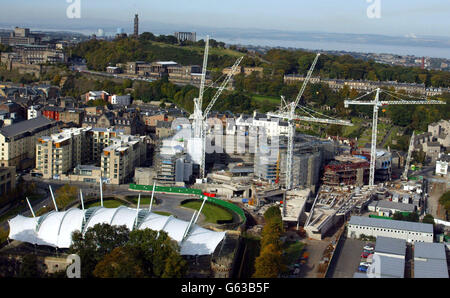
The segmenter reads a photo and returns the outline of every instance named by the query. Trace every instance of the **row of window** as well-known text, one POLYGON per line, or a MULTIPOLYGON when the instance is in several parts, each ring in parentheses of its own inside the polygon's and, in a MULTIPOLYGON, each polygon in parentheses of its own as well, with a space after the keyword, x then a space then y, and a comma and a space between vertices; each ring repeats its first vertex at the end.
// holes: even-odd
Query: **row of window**
POLYGON ((405 234, 421 236, 429 236, 429 234, 417 232, 413 232, 400 230, 391 229, 381 228, 377 228, 361 226, 349 226, 352 227, 357 228, 363 230, 381 231, 386 232, 396 233, 401 234, 405 234))

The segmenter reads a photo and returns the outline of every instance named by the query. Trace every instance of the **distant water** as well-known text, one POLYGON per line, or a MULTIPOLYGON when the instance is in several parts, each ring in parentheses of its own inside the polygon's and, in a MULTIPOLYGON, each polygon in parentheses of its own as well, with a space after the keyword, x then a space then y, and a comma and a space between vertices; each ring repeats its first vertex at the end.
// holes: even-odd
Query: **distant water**
POLYGON ((437 48, 433 47, 411 46, 384 45, 370 44, 334 42, 320 41, 298 41, 280 40, 258 39, 254 39, 222 38, 218 35, 216 38, 226 43, 233 44, 278 47, 278 46, 285 47, 302 48, 312 50, 344 51, 366 53, 384 53, 402 55, 413 55, 418 57, 427 56, 425 57, 444 58, 450 59, 450 48, 437 48))
MULTIPOLYGON (((418 57, 427 56, 425 57, 444 58, 450 59, 450 48, 440 47, 432 47, 408 45, 391 45, 371 43, 351 43, 331 41, 322 40, 318 41, 302 40, 275 39, 249 38, 231 38, 229 35, 225 36, 221 36, 220 32, 217 32, 213 38, 228 44, 235 44, 259 46, 282 47, 302 48, 312 50, 343 51, 365 53, 381 53, 403 55, 413 55, 418 57)), ((88 36, 97 33, 96 30, 74 30, 73 31, 84 34, 88 36)), ((116 32, 108 28, 103 28, 105 36, 115 36, 116 32)), ((197 34, 197 39, 205 38, 201 34, 197 34)), ((56 31, 49 29, 39 29, 41 30, 56 31)))

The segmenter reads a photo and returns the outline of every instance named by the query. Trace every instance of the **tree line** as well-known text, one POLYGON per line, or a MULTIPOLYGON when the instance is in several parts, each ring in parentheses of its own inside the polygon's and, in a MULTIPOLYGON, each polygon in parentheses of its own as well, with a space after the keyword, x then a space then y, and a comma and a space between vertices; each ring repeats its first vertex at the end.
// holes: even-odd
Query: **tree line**
POLYGON ((255 261, 255 271, 253 275, 254 278, 278 278, 280 274, 286 270, 282 255, 283 248, 282 247, 282 243, 280 239, 283 233, 283 226, 280 209, 275 206, 271 206, 264 214, 265 224, 262 233, 260 254, 255 261))

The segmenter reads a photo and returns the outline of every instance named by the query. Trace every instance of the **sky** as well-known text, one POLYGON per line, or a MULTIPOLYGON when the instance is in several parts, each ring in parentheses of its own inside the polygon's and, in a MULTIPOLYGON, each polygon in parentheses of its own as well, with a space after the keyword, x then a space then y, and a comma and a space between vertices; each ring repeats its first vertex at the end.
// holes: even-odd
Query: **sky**
POLYGON ((139 13, 142 29, 151 31, 151 24, 158 23, 176 25, 187 31, 200 27, 270 29, 290 31, 308 31, 406 36, 410 37, 428 35, 450 37, 450 0, 280 0, 123 0, 0 0, 2 11, 0 26, 4 27, 24 24, 38 26, 47 29, 78 29, 84 26, 101 28, 106 25, 124 27, 125 31, 130 31, 133 17, 135 12, 139 13), (68 1, 81 1, 81 19, 67 19, 66 10, 69 5, 68 1), (368 18, 366 9, 376 1, 380 2, 380 18, 368 18))

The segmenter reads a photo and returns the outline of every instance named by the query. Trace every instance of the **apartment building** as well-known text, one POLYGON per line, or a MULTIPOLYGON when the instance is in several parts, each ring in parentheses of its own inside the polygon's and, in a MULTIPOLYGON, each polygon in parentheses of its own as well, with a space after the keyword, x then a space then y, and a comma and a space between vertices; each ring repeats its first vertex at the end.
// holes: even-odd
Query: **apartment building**
POLYGON ((106 178, 108 183, 119 184, 126 182, 133 176, 135 168, 142 165, 146 162, 147 152, 147 145, 145 141, 145 137, 139 137, 127 135, 123 135, 123 132, 110 129, 84 127, 82 128, 75 128, 65 129, 59 133, 48 136, 44 136, 39 138, 36 145, 36 154, 37 158, 36 171, 42 174, 44 179, 55 179, 75 181, 94 182, 98 182, 101 177, 106 178))
POLYGON ((144 164, 146 160, 146 145, 144 141, 144 137, 138 137, 127 135, 121 135, 121 136, 112 140, 112 145, 109 146, 103 149, 103 153, 101 159, 101 163, 102 177, 107 180, 108 183, 113 184, 122 184, 128 182, 133 177, 135 168, 144 164))
POLYGON ((91 128, 72 128, 70 129, 66 129, 59 133, 48 136, 40 137, 36 145, 36 168, 37 172, 41 173, 45 179, 59 179, 61 175, 66 174, 79 164, 83 164, 90 161, 91 141, 88 134, 91 128))
MULTIPOLYGON (((405 83, 393 81, 379 81, 357 80, 329 79, 317 77, 311 77, 310 82, 314 84, 318 83, 322 83, 326 84, 335 91, 338 91, 346 86, 352 89, 354 89, 360 92, 365 92, 374 90, 377 88, 394 88, 396 92, 403 91, 409 94, 419 94, 429 96, 441 95, 444 92, 448 92, 448 88, 433 88, 435 87, 427 88, 425 84, 409 83, 405 83)), ((301 83, 305 80, 304 76, 294 74, 284 75, 284 83, 292 85, 301 83)))
POLYGON ((114 138, 116 138, 120 135, 124 134, 124 130, 117 130, 109 128, 93 128, 89 130, 89 134, 92 139, 92 151, 90 154, 91 159, 100 165, 100 159, 102 155, 104 149, 112 144, 114 138))
POLYGON ((24 169, 34 167, 36 150, 35 148, 37 139, 42 136, 50 135, 58 131, 58 123, 41 116, 36 118, 16 123, 0 129, 0 139, 1 155, 0 162, 1 166, 15 166, 19 169, 24 169))

